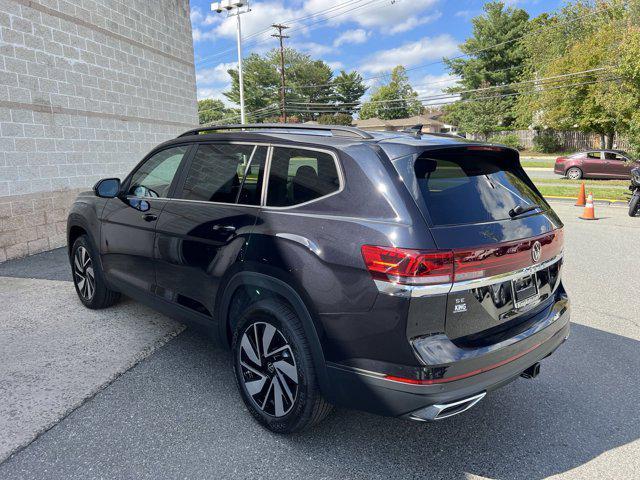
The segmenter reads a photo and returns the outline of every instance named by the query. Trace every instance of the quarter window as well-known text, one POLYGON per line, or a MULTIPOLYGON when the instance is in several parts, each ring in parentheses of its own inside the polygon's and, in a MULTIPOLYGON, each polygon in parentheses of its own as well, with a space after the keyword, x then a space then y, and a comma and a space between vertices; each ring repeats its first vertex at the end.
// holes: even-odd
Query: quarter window
MULTIPOLYGON (((228 203, 236 203, 244 180, 250 180, 245 178, 245 173, 254 150, 266 148, 252 145, 218 144, 207 144, 199 146, 188 171, 180 197, 184 199, 228 203)), ((254 178, 250 175, 251 181, 246 184, 247 197, 248 201, 255 201, 255 186, 250 184, 254 178)), ((259 168, 255 178, 255 184, 258 184, 259 168)))
POLYGON ((267 201, 267 205, 281 207, 301 204, 330 194, 339 190, 340 184, 336 164, 333 156, 327 153, 303 149, 276 147, 273 152, 269 175, 267 201))
POLYGON ((151 157, 132 175, 128 192, 128 194, 138 197, 167 197, 173 179, 184 156, 188 149, 188 146, 179 146, 160 151, 151 157))

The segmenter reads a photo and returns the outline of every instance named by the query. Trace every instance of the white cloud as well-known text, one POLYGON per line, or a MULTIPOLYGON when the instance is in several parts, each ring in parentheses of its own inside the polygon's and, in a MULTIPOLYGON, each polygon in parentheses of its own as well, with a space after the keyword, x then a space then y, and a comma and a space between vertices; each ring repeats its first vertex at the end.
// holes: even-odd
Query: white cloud
POLYGON ((404 32, 412 30, 418 26, 433 22, 437 20, 442 17, 442 12, 436 12, 436 13, 429 15, 421 17, 412 17, 408 18, 403 22, 397 24, 392 27, 389 31, 390 34, 395 34, 404 32))
POLYGON ((237 62, 231 62, 229 63, 221 63, 211 68, 204 68, 197 71, 196 76, 197 85, 212 85, 224 83, 228 83, 230 80, 227 70, 237 68, 237 62))
POLYGON ((195 25, 200 23, 204 17, 202 12, 198 7, 194 6, 191 8, 190 15, 191 23, 195 25))
MULTIPOLYGON (((411 82, 413 86, 421 98, 428 98, 441 95, 447 89, 455 85, 459 78, 448 74, 435 75, 429 74, 411 82)), ((441 103, 445 101, 449 101, 448 97, 447 99, 432 99, 431 103, 441 103)), ((457 97, 453 97, 450 101, 454 101, 457 97)), ((424 103, 428 104, 431 102, 427 101, 424 103)))
POLYGON ((378 73, 389 71, 394 67, 398 65, 402 65, 408 68, 425 62, 431 60, 439 60, 443 57, 453 55, 457 50, 457 41, 447 33, 436 37, 425 37, 417 41, 406 43, 399 47, 387 50, 378 51, 370 55, 363 63, 360 69, 367 72, 378 73))
MULTIPOLYGON (((344 0, 299 0, 290 7, 282 0, 269 0, 262 2, 254 1, 251 5, 251 12, 242 15, 242 23, 243 37, 248 37, 264 30, 269 30, 259 36, 259 42, 268 39, 271 32, 271 25, 275 22, 288 22, 293 19, 315 15, 302 23, 312 24, 322 20, 328 21, 323 24, 337 26, 347 23, 355 23, 362 27, 379 29, 386 33, 397 33, 404 32, 439 18, 439 12, 427 16, 426 11, 432 8, 440 0, 395 0, 391 3, 379 3, 372 5, 365 3, 345 4, 344 0), (389 25, 395 26, 389 31, 389 25)), ((205 15, 199 8, 193 7, 191 14, 193 25, 201 30, 198 36, 198 40, 214 39, 219 37, 233 39, 236 34, 236 17, 227 18, 225 14, 210 13, 205 15), (201 27, 214 25, 214 27, 206 30, 201 27)), ((291 26, 296 36, 307 35, 309 31, 301 22, 291 26)), ((311 29, 317 28, 311 25, 311 29)))
POLYGON ((472 10, 459 10, 461 11, 457 11, 454 15, 455 17, 462 18, 468 20, 480 13, 472 10))
POLYGON ((370 32, 363 29, 354 29, 352 30, 348 30, 344 32, 335 39, 333 43, 334 47, 338 47, 344 44, 360 44, 365 43, 370 35, 370 32))
POLYGON ((334 51, 331 47, 317 43, 313 42, 302 42, 300 43, 291 43, 290 46, 298 50, 306 53, 314 57, 320 57, 334 51))
POLYGON ((334 71, 340 70, 344 68, 344 64, 342 62, 338 61, 330 61, 325 63, 334 71))
POLYGON ((192 35, 194 43, 200 42, 206 40, 210 40, 215 38, 215 32, 211 30, 207 31, 197 27, 193 27, 192 30, 192 35))
MULTIPOLYGON (((392 3, 390 2, 378 3, 372 6, 356 4, 348 7, 353 10, 353 14, 337 15, 348 10, 346 7, 327 12, 324 18, 336 17, 329 20, 329 24, 338 25, 350 22, 354 22, 363 27, 371 28, 375 27, 385 30, 391 25, 396 25, 404 23, 415 17, 419 17, 422 13, 436 5, 439 0, 396 0, 392 3)), ((344 3, 344 0, 307 0, 303 8, 309 13, 327 9, 336 5, 344 3)))
MULTIPOLYGON (((262 39, 269 38, 269 35, 275 31, 271 26, 274 22, 284 22, 293 18, 302 16, 303 12, 298 9, 293 9, 285 7, 283 2, 279 1, 251 3, 251 12, 242 15, 242 33, 244 38, 266 29, 270 31, 259 37, 262 39)), ((235 16, 226 18, 224 13, 219 15, 223 17, 223 21, 214 29, 216 36, 235 39, 236 35, 236 20, 235 16)))
POLYGON ((220 100, 228 107, 237 107, 234 103, 230 102, 223 94, 224 91, 229 91, 232 85, 228 84, 218 88, 205 88, 207 87, 197 89, 197 100, 208 99, 216 99, 220 100))

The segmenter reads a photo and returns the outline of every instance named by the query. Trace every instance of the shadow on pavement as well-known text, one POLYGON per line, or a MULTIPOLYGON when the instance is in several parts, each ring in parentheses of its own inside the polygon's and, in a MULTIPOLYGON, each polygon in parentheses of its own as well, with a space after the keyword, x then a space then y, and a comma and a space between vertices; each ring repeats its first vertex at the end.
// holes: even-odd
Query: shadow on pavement
POLYGON ((64 247, 27 257, 13 260, 9 260, 0 264, 0 276, 52 280, 72 281, 71 272, 66 247, 64 247))
POLYGON ((157 478, 258 478, 270 476, 289 478, 466 478, 467 473, 495 478, 540 478, 572 470, 606 452, 639 439, 640 429, 637 402, 640 395, 637 373, 640 369, 639 341, 580 325, 574 325, 570 339, 554 355, 543 362, 542 375, 533 381, 520 380, 490 395, 474 409, 462 415, 437 423, 415 423, 340 409, 315 429, 288 438, 271 434, 256 425, 242 405, 232 377, 228 353, 215 347, 203 336, 189 330, 122 377, 19 454, 0 466, 0 478, 116 477, 157 478))

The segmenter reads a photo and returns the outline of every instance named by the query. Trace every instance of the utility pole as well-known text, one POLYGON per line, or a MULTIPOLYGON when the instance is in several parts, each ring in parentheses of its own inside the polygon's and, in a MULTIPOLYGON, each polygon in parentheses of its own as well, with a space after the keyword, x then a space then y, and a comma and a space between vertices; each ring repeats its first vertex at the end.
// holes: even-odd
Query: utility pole
POLYGON ((280 48, 281 72, 281 90, 280 94, 281 104, 281 114, 284 124, 287 120, 286 111, 286 94, 285 90, 286 82, 285 70, 284 53, 284 46, 283 41, 285 38, 289 38, 289 36, 283 34, 283 30, 287 29, 290 27, 280 24, 274 24, 271 26, 278 30, 278 34, 273 34, 272 36, 279 39, 280 48))
POLYGON ((249 0, 222 0, 211 4, 211 10, 220 13, 226 11, 228 17, 235 16, 237 17, 236 28, 238 63, 238 70, 239 92, 240 102, 241 124, 246 124, 244 94, 243 68, 242 63, 242 43, 241 22, 240 15, 251 11, 249 4, 249 0))

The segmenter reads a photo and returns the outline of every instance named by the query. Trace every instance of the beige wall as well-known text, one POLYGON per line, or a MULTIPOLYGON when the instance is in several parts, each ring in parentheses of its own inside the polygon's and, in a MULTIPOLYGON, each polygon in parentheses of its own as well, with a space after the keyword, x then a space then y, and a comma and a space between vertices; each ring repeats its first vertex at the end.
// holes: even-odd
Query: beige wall
POLYGON ((63 226, 70 203, 78 191, 89 189, 99 178, 125 175, 151 148, 197 124, 196 84, 188 0, 133 0, 127 1, 93 0, 0 0, 0 261, 58 247, 64 243, 63 226))

